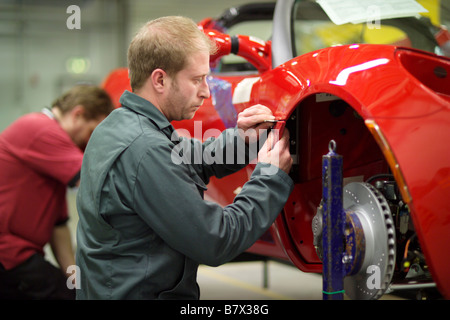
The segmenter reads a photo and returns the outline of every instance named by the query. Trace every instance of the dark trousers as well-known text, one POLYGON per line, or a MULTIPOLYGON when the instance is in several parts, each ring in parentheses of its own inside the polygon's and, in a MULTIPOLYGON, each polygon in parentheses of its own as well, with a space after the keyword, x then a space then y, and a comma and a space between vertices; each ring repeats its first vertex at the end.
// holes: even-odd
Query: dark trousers
POLYGON ((68 289, 66 282, 67 279, 61 270, 45 260, 43 256, 39 254, 35 254, 20 265, 10 270, 5 270, 0 263, 0 299, 12 299, 16 300, 20 299, 47 300, 71 300, 75 299, 75 290, 68 289))

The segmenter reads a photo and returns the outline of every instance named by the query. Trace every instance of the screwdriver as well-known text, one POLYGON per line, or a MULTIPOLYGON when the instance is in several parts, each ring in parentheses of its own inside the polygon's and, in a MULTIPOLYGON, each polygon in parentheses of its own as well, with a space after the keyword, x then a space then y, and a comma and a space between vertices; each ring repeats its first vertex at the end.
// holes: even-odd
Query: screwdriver
POLYGON ((281 120, 264 120, 264 123, 275 123, 280 122, 284 122, 287 120, 283 120, 279 119, 281 120))

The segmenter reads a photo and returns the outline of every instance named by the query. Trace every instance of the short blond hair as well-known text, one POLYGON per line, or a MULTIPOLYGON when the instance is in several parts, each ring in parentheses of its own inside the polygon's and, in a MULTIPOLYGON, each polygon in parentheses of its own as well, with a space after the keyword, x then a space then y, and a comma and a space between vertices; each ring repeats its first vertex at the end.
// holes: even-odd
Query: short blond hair
POLYGON ((142 87, 145 82, 154 70, 159 68, 165 71, 169 76, 173 76, 185 67, 188 56, 199 51, 206 50, 213 54, 217 49, 214 41, 209 38, 190 18, 179 16, 166 16, 147 22, 138 32, 131 42, 128 51, 128 63, 130 82, 132 90, 134 91, 142 87))

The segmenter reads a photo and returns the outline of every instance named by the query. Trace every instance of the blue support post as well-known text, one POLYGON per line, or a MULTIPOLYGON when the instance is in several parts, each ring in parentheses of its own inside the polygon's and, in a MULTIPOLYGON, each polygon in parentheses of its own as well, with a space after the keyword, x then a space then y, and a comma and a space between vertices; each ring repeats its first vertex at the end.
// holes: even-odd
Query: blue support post
POLYGON ((323 156, 322 163, 322 181, 323 193, 322 197, 323 203, 323 232, 322 236, 323 254, 323 300, 342 300, 344 293, 344 286, 345 266, 342 260, 345 249, 345 236, 344 232, 345 226, 345 213, 343 207, 343 157, 335 153, 336 145, 332 139, 329 145, 329 153, 323 156))

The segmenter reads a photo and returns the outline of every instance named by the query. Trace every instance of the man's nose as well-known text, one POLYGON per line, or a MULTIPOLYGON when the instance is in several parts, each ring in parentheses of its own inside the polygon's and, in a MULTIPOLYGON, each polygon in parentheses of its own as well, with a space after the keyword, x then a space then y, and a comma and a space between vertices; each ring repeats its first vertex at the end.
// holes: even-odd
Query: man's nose
POLYGON ((210 96, 210 91, 209 86, 207 82, 206 77, 205 77, 202 82, 202 84, 199 93, 200 97, 204 99, 208 99, 210 96))

